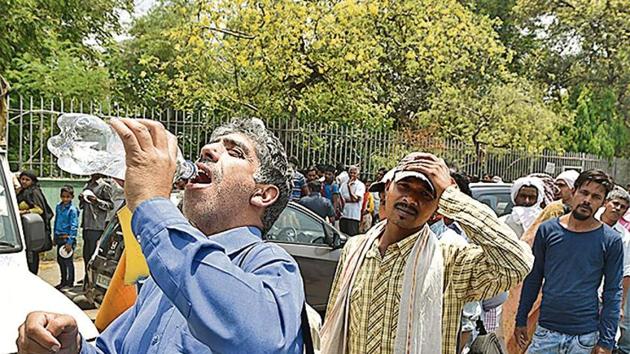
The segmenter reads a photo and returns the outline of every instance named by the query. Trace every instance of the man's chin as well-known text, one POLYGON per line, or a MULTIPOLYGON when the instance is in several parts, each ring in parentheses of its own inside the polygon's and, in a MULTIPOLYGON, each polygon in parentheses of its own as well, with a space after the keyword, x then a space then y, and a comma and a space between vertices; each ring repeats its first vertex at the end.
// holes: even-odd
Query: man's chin
POLYGON ((576 220, 583 221, 589 219, 592 215, 593 214, 582 213, 575 210, 573 212, 572 210, 572 215, 576 220))

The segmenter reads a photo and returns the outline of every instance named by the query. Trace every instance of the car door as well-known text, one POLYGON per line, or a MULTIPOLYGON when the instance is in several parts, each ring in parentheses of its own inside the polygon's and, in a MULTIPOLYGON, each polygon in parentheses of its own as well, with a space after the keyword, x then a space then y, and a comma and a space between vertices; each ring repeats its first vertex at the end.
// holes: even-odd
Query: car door
POLYGON ((276 243, 286 250, 297 261, 304 281, 307 301, 311 306, 322 314, 325 310, 337 265, 342 249, 334 249, 324 241, 331 238, 333 234, 339 232, 318 216, 298 205, 290 204, 283 212, 266 236, 268 241, 276 243))

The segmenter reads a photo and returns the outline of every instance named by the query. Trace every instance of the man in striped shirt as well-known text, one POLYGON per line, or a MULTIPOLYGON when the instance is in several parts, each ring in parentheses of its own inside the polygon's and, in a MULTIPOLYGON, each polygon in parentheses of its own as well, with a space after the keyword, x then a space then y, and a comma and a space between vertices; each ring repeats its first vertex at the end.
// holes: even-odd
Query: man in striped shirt
MULTIPOLYGON (((517 239, 512 230, 498 219, 490 208, 459 192, 444 161, 430 154, 414 153, 402 160, 393 179, 386 186, 386 208, 388 219, 364 235, 349 239, 340 260, 328 306, 325 324, 322 333, 322 348, 330 348, 329 337, 336 341, 335 333, 347 333, 341 346, 341 354, 406 353, 430 352, 426 349, 396 349, 399 315, 414 301, 401 295, 407 282, 417 283, 405 273, 415 246, 435 236, 428 231, 427 221, 435 211, 459 223, 470 239, 470 245, 439 244, 435 251, 437 259, 441 259, 443 283, 439 284, 441 299, 419 299, 441 306, 441 323, 420 317, 407 326, 417 332, 419 327, 441 329, 441 353, 456 354, 461 312, 465 303, 485 299, 507 290, 525 278, 533 261, 530 247, 517 239), (362 242, 368 248, 361 256, 357 257, 355 251, 362 242), (348 318, 343 325, 336 325, 339 312, 348 318), (372 239, 374 230, 380 230, 378 237, 372 239)), ((414 274, 422 274, 428 269, 418 269, 414 274)), ((426 279, 425 288, 431 286, 430 279, 426 279)))

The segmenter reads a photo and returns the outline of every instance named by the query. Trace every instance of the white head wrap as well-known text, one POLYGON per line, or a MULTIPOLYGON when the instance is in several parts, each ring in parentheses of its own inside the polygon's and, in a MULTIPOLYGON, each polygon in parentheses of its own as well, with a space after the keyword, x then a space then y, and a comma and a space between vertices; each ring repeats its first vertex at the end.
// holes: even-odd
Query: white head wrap
POLYGON ((526 230, 532 225, 536 218, 542 211, 541 204, 543 201, 545 196, 544 183, 540 178, 527 176, 517 179, 513 184, 511 188, 511 195, 512 201, 514 204, 519 191, 523 187, 535 187, 537 190, 537 202, 533 205, 528 207, 520 206, 514 206, 511 213, 512 221, 518 224, 522 225, 523 229, 526 230))
POLYGON ((511 198, 513 203, 516 203, 516 198, 519 192, 522 187, 535 187, 538 191, 537 195, 537 199, 536 206, 540 206, 544 198, 545 193, 544 189, 544 185, 542 181, 538 178, 534 177, 522 177, 513 182, 511 189, 511 198))
POLYGON ((575 182, 579 176, 579 172, 575 170, 566 170, 558 175, 555 180, 561 180, 565 181, 568 186, 573 190, 575 182))

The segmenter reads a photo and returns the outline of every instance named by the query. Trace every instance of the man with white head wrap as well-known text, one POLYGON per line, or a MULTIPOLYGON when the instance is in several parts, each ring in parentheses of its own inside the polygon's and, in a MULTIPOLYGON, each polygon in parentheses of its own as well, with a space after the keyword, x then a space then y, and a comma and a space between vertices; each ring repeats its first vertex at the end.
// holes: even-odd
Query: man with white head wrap
POLYGON ((517 179, 513 184, 511 188, 511 198, 514 205, 511 213, 500 218, 500 220, 506 223, 516 234, 520 238, 524 232, 531 226, 536 218, 542 212, 541 204, 544 199, 544 186, 542 182, 539 178, 527 176, 517 179))
POLYGON ((568 170, 559 174, 556 178, 555 183, 558 188, 555 198, 557 200, 562 199, 563 204, 567 204, 571 199, 574 187, 574 184, 579 175, 579 172, 572 170, 568 170))

